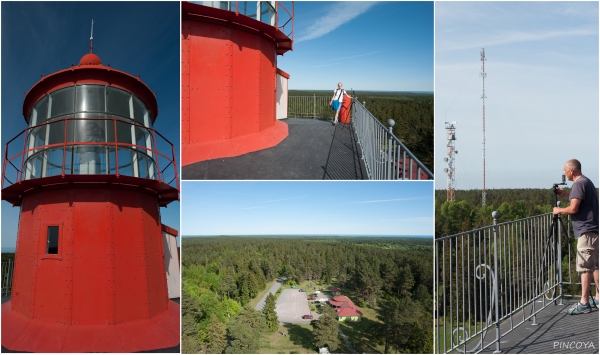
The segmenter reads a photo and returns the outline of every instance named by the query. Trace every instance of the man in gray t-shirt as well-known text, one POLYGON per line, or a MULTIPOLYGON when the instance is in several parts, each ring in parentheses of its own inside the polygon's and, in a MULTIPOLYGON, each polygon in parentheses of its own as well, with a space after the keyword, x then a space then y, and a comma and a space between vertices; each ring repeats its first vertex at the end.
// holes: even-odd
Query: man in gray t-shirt
POLYGON ((563 208, 554 207, 553 214, 567 214, 572 216, 574 235, 577 240, 577 260, 576 271, 581 273, 582 291, 582 296, 579 302, 569 309, 570 314, 588 313, 592 310, 588 297, 591 281, 595 280, 596 292, 594 306, 598 307, 598 284, 599 276, 598 269, 599 261, 598 234, 599 202, 594 184, 586 177, 582 175, 580 162, 574 158, 564 164, 564 173, 568 180, 573 182, 570 195, 558 188, 558 195, 568 197, 570 201, 570 206, 563 208))

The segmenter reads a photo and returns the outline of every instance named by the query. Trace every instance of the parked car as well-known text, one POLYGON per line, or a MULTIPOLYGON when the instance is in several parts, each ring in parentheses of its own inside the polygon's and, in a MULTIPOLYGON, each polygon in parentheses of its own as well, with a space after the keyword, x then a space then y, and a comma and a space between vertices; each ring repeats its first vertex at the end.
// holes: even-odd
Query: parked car
POLYGON ((306 292, 305 289, 299 289, 299 292, 306 292))
POLYGON ((307 299, 310 301, 314 301, 318 298, 315 297, 311 297, 307 299))
POLYGON ((311 315, 306 315, 302 316, 302 319, 313 319, 313 316, 311 315))

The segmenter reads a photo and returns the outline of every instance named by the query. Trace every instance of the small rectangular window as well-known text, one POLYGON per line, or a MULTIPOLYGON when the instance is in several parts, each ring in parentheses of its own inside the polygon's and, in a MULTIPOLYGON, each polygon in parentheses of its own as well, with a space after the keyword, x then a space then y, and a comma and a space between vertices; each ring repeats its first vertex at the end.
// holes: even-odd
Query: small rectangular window
POLYGON ((57 226, 48 226, 47 237, 47 249, 46 253, 49 254, 58 254, 59 244, 59 227, 57 226))

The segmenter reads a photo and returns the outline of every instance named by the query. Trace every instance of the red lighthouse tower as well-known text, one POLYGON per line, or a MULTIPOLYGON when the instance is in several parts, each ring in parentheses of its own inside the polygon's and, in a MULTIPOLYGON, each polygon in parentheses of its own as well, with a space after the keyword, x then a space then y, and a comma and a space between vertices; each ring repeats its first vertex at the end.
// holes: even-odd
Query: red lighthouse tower
POLYGON ((182 166, 206 160, 224 157, 231 157, 275 146, 288 137, 288 126, 276 119, 276 107, 287 101, 287 86, 285 100, 281 100, 281 90, 277 90, 277 56, 293 49, 294 7, 290 11, 278 1, 239 2, 208 2, 199 3, 182 2, 182 81, 182 166))
POLYGON ((139 78, 103 65, 99 57, 89 51, 77 65, 43 77, 25 95, 23 114, 28 127, 7 144, 3 161, 2 199, 21 207, 11 301, 2 304, 2 345, 10 350, 40 352, 128 352, 173 347, 180 343, 179 305, 169 300, 168 296, 159 206, 165 206, 180 197, 173 145, 152 128, 158 112, 156 96, 139 78))

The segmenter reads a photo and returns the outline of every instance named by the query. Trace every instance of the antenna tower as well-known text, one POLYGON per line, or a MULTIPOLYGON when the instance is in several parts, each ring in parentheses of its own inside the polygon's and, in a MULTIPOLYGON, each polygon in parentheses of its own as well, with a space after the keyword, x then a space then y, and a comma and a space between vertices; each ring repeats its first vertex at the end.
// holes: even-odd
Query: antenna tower
POLYGON ((483 101, 482 111, 483 133, 482 143, 483 163, 483 177, 482 200, 482 206, 486 206, 486 192, 485 155, 485 98, 486 100, 485 91, 485 80, 486 76, 485 69, 485 50, 483 47, 480 52, 481 56, 481 66, 482 70, 480 74, 482 81, 483 85, 482 87, 483 91, 481 97, 483 101))
POLYGON ((449 166, 443 170, 447 173, 447 201, 455 201, 455 163, 454 165, 455 155, 459 152, 455 150, 455 129, 456 122, 445 122, 446 135, 447 139, 447 157, 444 158, 444 160, 449 166))

